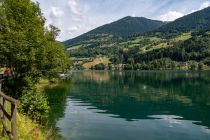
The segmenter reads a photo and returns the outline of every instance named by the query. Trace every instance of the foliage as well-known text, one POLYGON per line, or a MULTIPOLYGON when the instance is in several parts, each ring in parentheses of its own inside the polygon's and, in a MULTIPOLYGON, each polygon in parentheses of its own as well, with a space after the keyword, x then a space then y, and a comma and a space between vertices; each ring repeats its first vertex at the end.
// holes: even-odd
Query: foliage
POLYGON ((0 7, 0 55, 1 61, 0 66, 10 68, 11 70, 11 78, 9 82, 10 87, 13 87, 11 92, 13 96, 17 98, 21 96, 21 93, 26 85, 25 84, 25 77, 32 77, 35 84, 41 76, 51 77, 55 76, 57 72, 61 71, 65 71, 69 67, 71 63, 69 59, 65 53, 62 45, 56 42, 55 38, 59 31, 56 27, 52 26, 48 29, 44 28, 45 23, 45 19, 42 14, 38 3, 31 2, 30 0, 4 0, 0 7))
POLYGON ((207 8, 196 12, 180 18, 161 27, 156 31, 161 32, 166 35, 173 35, 184 32, 193 31, 206 30, 210 29, 210 15, 209 17, 210 11, 210 7, 207 8))
POLYGON ((107 25, 102 26, 74 39, 67 41, 63 43, 69 48, 67 50, 69 55, 78 58, 95 58, 98 56, 102 56, 109 57, 111 62, 116 66, 120 64, 124 64, 124 69, 137 69, 138 65, 143 65, 145 69, 158 68, 165 68, 165 66, 157 66, 156 61, 160 61, 168 59, 171 60, 175 69, 179 68, 190 69, 191 62, 195 61, 196 64, 201 62, 205 65, 196 67, 196 69, 204 68, 205 70, 206 65, 210 66, 210 53, 209 49, 210 43, 209 35, 210 25, 209 19, 210 7, 193 13, 180 18, 174 21, 166 23, 162 23, 161 27, 157 29, 153 29, 152 31, 147 31, 143 33, 140 30, 141 27, 140 24, 145 22, 144 26, 149 25, 147 29, 151 27, 152 21, 148 23, 145 18, 136 18, 126 17, 120 20, 107 25), (129 32, 135 29, 140 32, 138 33, 129 32), (135 23, 140 25, 138 26, 134 26, 134 23, 138 21, 141 23, 135 23), (119 37, 119 35, 124 36, 123 38, 116 37, 116 33, 119 37), (79 47, 74 48, 74 46, 81 46, 79 47), (144 64, 147 65, 145 68, 144 64), (118 30, 122 32, 117 32, 118 30))
MULTIPOLYGON (((33 121, 27 116, 22 114, 23 113, 18 113, 17 120, 17 125, 18 139, 23 140, 46 140, 46 138, 50 140, 54 138, 53 137, 51 131, 52 130, 48 130, 37 123, 33 121)), ((8 138, 6 137, 1 137, 0 135, 0 139, 3 140, 8 140, 8 138)), ((2 130, 2 125, 0 122, 0 130, 2 130)))
POLYGON ((21 103, 21 108, 20 108, 22 112, 29 116, 32 120, 35 120, 41 122, 46 119, 49 110, 48 101, 47 103, 47 98, 40 89, 34 88, 30 89, 26 89, 22 92, 24 93, 23 95, 20 99, 21 103))
POLYGON ((80 64, 75 64, 74 67, 75 70, 84 70, 84 67, 80 64))
POLYGON ((204 63, 203 62, 199 62, 198 66, 198 70, 203 70, 204 68, 204 63))
POLYGON ((176 44, 172 47, 168 48, 163 48, 156 50, 151 51, 146 53, 140 54, 141 55, 137 54, 135 56, 135 61, 139 62, 144 61, 151 61, 155 59, 165 58, 169 58, 168 57, 174 61, 181 61, 183 62, 192 60, 200 62, 200 61, 204 61, 205 59, 209 58, 210 54, 209 48, 210 46, 210 37, 200 36, 198 37, 194 37, 187 40, 183 42, 176 44))
POLYGON ((98 63, 100 64, 96 64, 96 65, 91 67, 91 69, 98 70, 105 70, 106 66, 102 63, 98 63))
POLYGON ((196 63, 197 62, 192 62, 190 66, 190 70, 196 70, 198 66, 196 63))
POLYGON ((99 33, 99 35, 106 34, 112 35, 115 37, 112 39, 119 38, 126 38, 133 35, 149 31, 156 29, 165 24, 164 22, 160 21, 152 20, 140 17, 129 17, 129 16, 124 18, 109 24, 104 25, 93 30, 85 34, 73 39, 68 40, 64 42, 65 46, 69 46, 68 47, 76 43, 76 42, 80 42, 86 40, 90 40, 97 36, 99 33))
POLYGON ((163 58, 155 60, 148 62, 144 62, 135 64, 135 65, 134 69, 137 70, 155 70, 160 69, 158 70, 163 69, 171 69, 171 70, 176 68, 176 62, 175 62, 168 58, 163 58))

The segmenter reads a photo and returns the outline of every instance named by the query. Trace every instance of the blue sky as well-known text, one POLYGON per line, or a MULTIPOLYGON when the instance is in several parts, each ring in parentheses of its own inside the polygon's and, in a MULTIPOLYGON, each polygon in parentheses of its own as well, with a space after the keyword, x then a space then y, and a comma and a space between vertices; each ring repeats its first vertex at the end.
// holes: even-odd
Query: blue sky
POLYGON ((99 26, 115 21, 126 16, 143 17, 160 20, 167 21, 171 21, 176 19, 187 14, 197 11, 210 6, 210 0, 32 0, 34 1, 38 1, 43 12, 43 13, 47 20, 46 25, 51 24, 57 26, 61 31, 61 35, 57 38, 59 41, 63 41, 67 39, 73 38, 99 26))

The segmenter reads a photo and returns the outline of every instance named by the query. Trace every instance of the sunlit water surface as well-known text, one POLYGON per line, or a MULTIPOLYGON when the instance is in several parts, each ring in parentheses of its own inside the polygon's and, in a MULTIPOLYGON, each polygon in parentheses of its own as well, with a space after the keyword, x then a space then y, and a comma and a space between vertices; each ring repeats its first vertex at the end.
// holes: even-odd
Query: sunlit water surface
POLYGON ((83 72, 73 72, 71 83, 64 83, 59 87, 49 90, 49 99, 51 103, 51 112, 50 119, 52 124, 57 128, 57 132, 60 136, 59 139, 72 140, 210 140, 210 72, 180 72, 176 71, 150 72, 96 72, 87 71, 83 72))

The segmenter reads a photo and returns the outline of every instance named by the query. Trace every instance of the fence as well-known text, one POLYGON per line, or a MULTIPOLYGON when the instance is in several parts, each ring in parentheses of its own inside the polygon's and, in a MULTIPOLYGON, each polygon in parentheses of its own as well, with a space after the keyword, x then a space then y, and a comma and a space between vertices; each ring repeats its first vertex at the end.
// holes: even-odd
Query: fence
POLYGON ((17 136, 16 123, 16 119, 17 111, 18 101, 14 99, 11 97, 7 96, 2 92, 1 91, 2 81, 0 81, 0 110, 1 122, 3 127, 2 132, 2 136, 6 135, 4 134, 6 133, 10 140, 17 140, 17 136), (9 114, 7 111, 8 111, 7 109, 8 105, 10 108, 9 114), (8 123, 7 123, 6 119, 9 121, 10 127, 8 127, 8 123), (10 105, 7 104, 7 102, 10 104, 10 105))

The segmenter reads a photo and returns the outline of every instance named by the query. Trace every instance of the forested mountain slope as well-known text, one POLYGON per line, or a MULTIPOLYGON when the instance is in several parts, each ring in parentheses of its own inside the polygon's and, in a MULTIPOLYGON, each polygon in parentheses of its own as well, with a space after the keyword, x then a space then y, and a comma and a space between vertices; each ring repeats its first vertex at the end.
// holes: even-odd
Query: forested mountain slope
MULTIPOLYGON (((152 21, 142 18, 135 18, 127 17, 118 21, 125 21, 121 23, 119 27, 114 28, 112 34, 110 34, 112 28, 107 28, 111 25, 115 27, 115 22, 98 28, 90 32, 79 37, 79 40, 75 39, 73 45, 67 46, 67 51, 70 57, 74 57, 76 59, 74 60, 83 59, 82 61, 78 61, 80 66, 85 66, 89 64, 94 65, 101 62, 91 63, 102 58, 106 61, 106 66, 107 68, 109 63, 113 68, 120 65, 121 69, 178 69, 176 68, 185 69, 192 69, 205 68, 210 66, 210 7, 207 8, 188 15, 187 15, 176 20, 168 23, 160 22, 159 27, 160 28, 152 30, 151 28, 153 24, 151 22, 147 23, 146 21, 152 21), (134 25, 133 20, 141 20, 145 21, 145 25, 148 24, 148 27, 144 30, 140 27, 134 25), (124 25, 125 27, 127 23, 129 28, 129 26, 133 25, 132 30, 125 32, 124 25), (131 34, 133 35, 127 38, 127 37, 120 33, 131 34), (137 33, 133 30, 134 28, 138 29, 139 33, 137 33), (132 19, 131 23, 128 19, 132 19), (150 31, 146 32, 147 28, 150 31), (119 36, 124 36, 124 38, 122 37, 119 38, 119 36), (86 37, 82 39, 80 37, 86 37), (118 35, 118 38, 115 37, 118 35)), ((160 21, 154 21, 158 23, 160 21)), ((101 63, 103 63, 103 59, 102 59, 101 63)))
POLYGON ((201 10, 185 16, 178 19, 173 22, 171 22, 159 28, 157 31, 159 31, 165 34, 172 33, 183 32, 196 31, 201 30, 205 30, 210 29, 210 7, 207 8, 202 10, 201 10))
POLYGON ((66 47, 70 47, 71 45, 76 44, 93 39, 94 39, 99 36, 107 35, 111 35, 113 39, 114 38, 126 38, 133 35, 149 31, 151 31, 160 27, 166 23, 164 22, 155 20, 151 20, 146 18, 140 17, 132 17, 128 16, 117 21, 102 26, 88 32, 80 36, 73 39, 68 40, 63 42, 64 43, 66 47))

